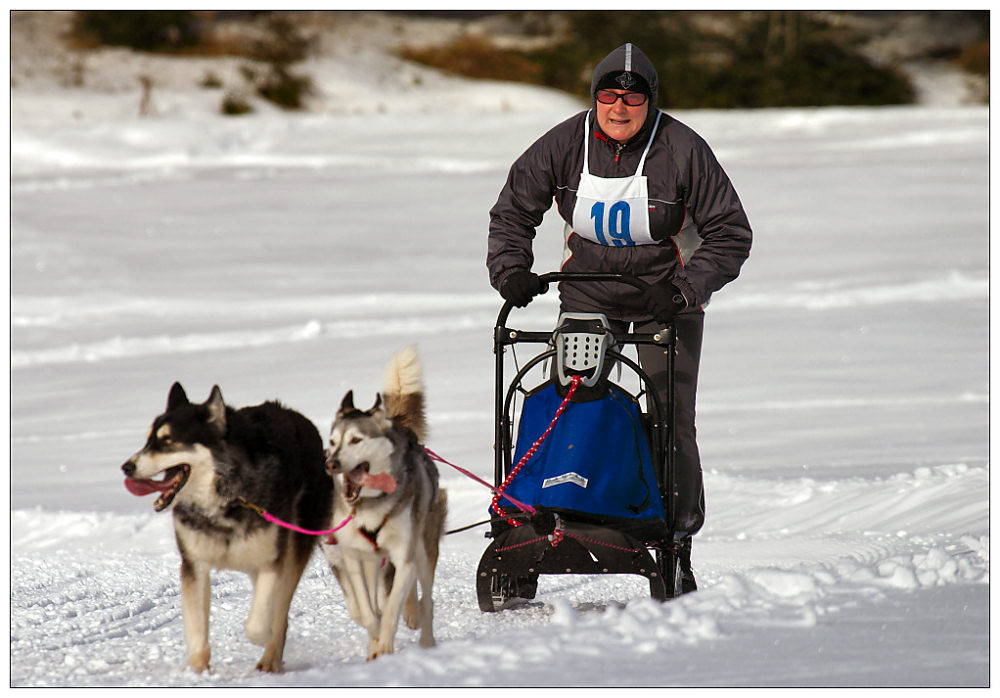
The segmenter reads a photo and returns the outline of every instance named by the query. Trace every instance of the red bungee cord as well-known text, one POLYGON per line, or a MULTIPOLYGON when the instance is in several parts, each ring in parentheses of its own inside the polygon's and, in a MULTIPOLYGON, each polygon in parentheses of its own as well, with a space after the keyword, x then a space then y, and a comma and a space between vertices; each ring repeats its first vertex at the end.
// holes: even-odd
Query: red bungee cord
POLYGON ((536 440, 511 471, 494 496, 490 507, 498 514, 505 517, 508 524, 515 527, 523 525, 522 523, 504 515, 503 511, 499 508, 498 503, 503 496, 504 491, 523 466, 536 454, 542 444, 551 433, 555 425, 568 405, 574 393, 582 381, 582 377, 574 374, 571 378, 571 384, 566 395, 545 432, 536 440))

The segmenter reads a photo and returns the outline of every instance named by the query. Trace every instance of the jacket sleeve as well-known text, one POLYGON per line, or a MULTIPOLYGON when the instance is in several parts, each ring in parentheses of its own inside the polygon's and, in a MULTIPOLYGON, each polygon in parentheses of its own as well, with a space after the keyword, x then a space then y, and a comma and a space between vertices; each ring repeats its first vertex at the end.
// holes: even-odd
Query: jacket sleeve
POLYGON ((513 163, 506 182, 490 212, 490 219, 487 256, 486 262, 491 285, 498 289, 507 276, 519 269, 530 270, 533 262, 532 242, 545 214, 552 205, 555 192, 554 178, 551 159, 544 135, 513 163))
POLYGON ((682 175, 687 209, 691 215, 701 243, 682 270, 675 275, 674 282, 687 300, 690 307, 705 304, 713 293, 737 277, 742 265, 749 255, 752 239, 752 233, 748 219, 738 195, 728 176, 707 144, 700 137, 694 136, 688 166, 682 175))

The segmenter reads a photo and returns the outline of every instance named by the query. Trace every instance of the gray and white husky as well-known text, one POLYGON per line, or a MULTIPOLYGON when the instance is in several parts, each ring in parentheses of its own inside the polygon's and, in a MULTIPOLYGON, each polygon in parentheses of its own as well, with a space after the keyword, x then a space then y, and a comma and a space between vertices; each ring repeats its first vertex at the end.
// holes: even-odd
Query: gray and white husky
POLYGON ((198 672, 209 669, 210 651, 208 639, 211 569, 236 569, 249 574, 253 583, 253 599, 244 631, 251 641, 266 648, 256 668, 268 672, 281 670, 290 603, 304 569, 317 544, 315 537, 292 532, 268 522, 245 504, 252 504, 283 520, 311 530, 327 529, 330 521, 332 482, 325 468, 322 438, 314 425, 302 415, 274 401, 237 410, 226 406, 217 385, 204 404, 192 404, 179 383, 172 385, 165 412, 155 419, 145 445, 122 466, 127 490, 138 496, 161 493, 154 503, 155 511, 172 509, 176 541, 180 552, 182 604, 189 665, 198 672))
POLYGON ((422 366, 414 346, 401 350, 389 361, 384 374, 384 396, 377 396, 373 408, 362 411, 354 406, 352 390, 345 395, 331 430, 326 465, 334 480, 333 525, 351 519, 321 546, 343 591, 351 618, 367 629, 370 637, 368 660, 393 652, 394 640, 401 613, 411 628, 420 628, 420 646, 434 646, 432 586, 446 514, 446 492, 439 489, 437 468, 420 444, 426 435, 422 366), (417 583, 421 592, 417 601, 417 583))

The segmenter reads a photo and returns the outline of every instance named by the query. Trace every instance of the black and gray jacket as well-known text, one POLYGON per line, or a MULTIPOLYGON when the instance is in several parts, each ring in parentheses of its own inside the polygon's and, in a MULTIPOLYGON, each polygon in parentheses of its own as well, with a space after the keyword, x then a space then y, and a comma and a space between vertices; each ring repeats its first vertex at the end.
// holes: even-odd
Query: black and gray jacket
MULTIPOLYGON (((648 180, 650 228, 658 244, 627 247, 604 246, 570 233, 583 159, 584 118, 590 120, 589 168, 592 175, 609 178, 633 176, 656 121, 657 73, 648 58, 637 48, 627 44, 613 51, 595 70, 591 90, 592 102, 597 84, 607 74, 624 70, 627 48, 632 71, 642 75, 651 87, 650 111, 641 130, 626 144, 618 144, 600 131, 594 110, 579 113, 554 127, 526 150, 513 164, 497 202, 491 209, 487 261, 491 284, 496 288, 514 271, 533 267, 532 239, 553 199, 568 229, 562 271, 628 273, 650 284, 675 283, 693 309, 704 305, 715 291, 736 278, 750 251, 752 236, 749 222, 734 187, 706 142, 688 126, 663 113, 643 170, 648 180), (690 250, 679 241, 692 229, 697 235, 690 250)), ((616 282, 575 284, 564 281, 560 289, 563 307, 573 311, 605 313, 609 318, 631 321, 650 319, 639 292, 630 286, 616 282)))

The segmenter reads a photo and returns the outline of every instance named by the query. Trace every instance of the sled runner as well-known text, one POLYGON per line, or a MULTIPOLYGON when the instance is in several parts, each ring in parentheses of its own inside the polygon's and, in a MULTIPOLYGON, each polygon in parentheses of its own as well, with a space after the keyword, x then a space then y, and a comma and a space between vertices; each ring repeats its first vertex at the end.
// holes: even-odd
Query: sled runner
MULTIPOLYGON (((511 598, 534 599, 539 574, 637 574, 648 578, 652 598, 663 601, 681 594, 680 572, 673 540, 673 364, 675 337, 672 325, 652 334, 612 334, 604 315, 563 313, 554 331, 525 331, 507 326, 512 303, 503 304, 494 331, 495 373, 495 413, 494 478, 498 492, 490 508, 491 542, 478 563, 476 586, 479 607, 486 613, 501 609, 511 598), (662 404, 646 372, 623 350, 637 345, 660 345, 667 356, 669 387, 667 404, 662 404), (543 349, 522 366, 517 366, 516 344, 544 344, 543 349), (614 373, 619 381, 624 368, 638 386, 633 394, 610 379, 614 373), (507 348, 514 357, 515 374, 508 384, 504 377, 507 348)), ((543 282, 623 282, 642 289, 646 284, 628 275, 553 272, 540 277, 543 282)))

